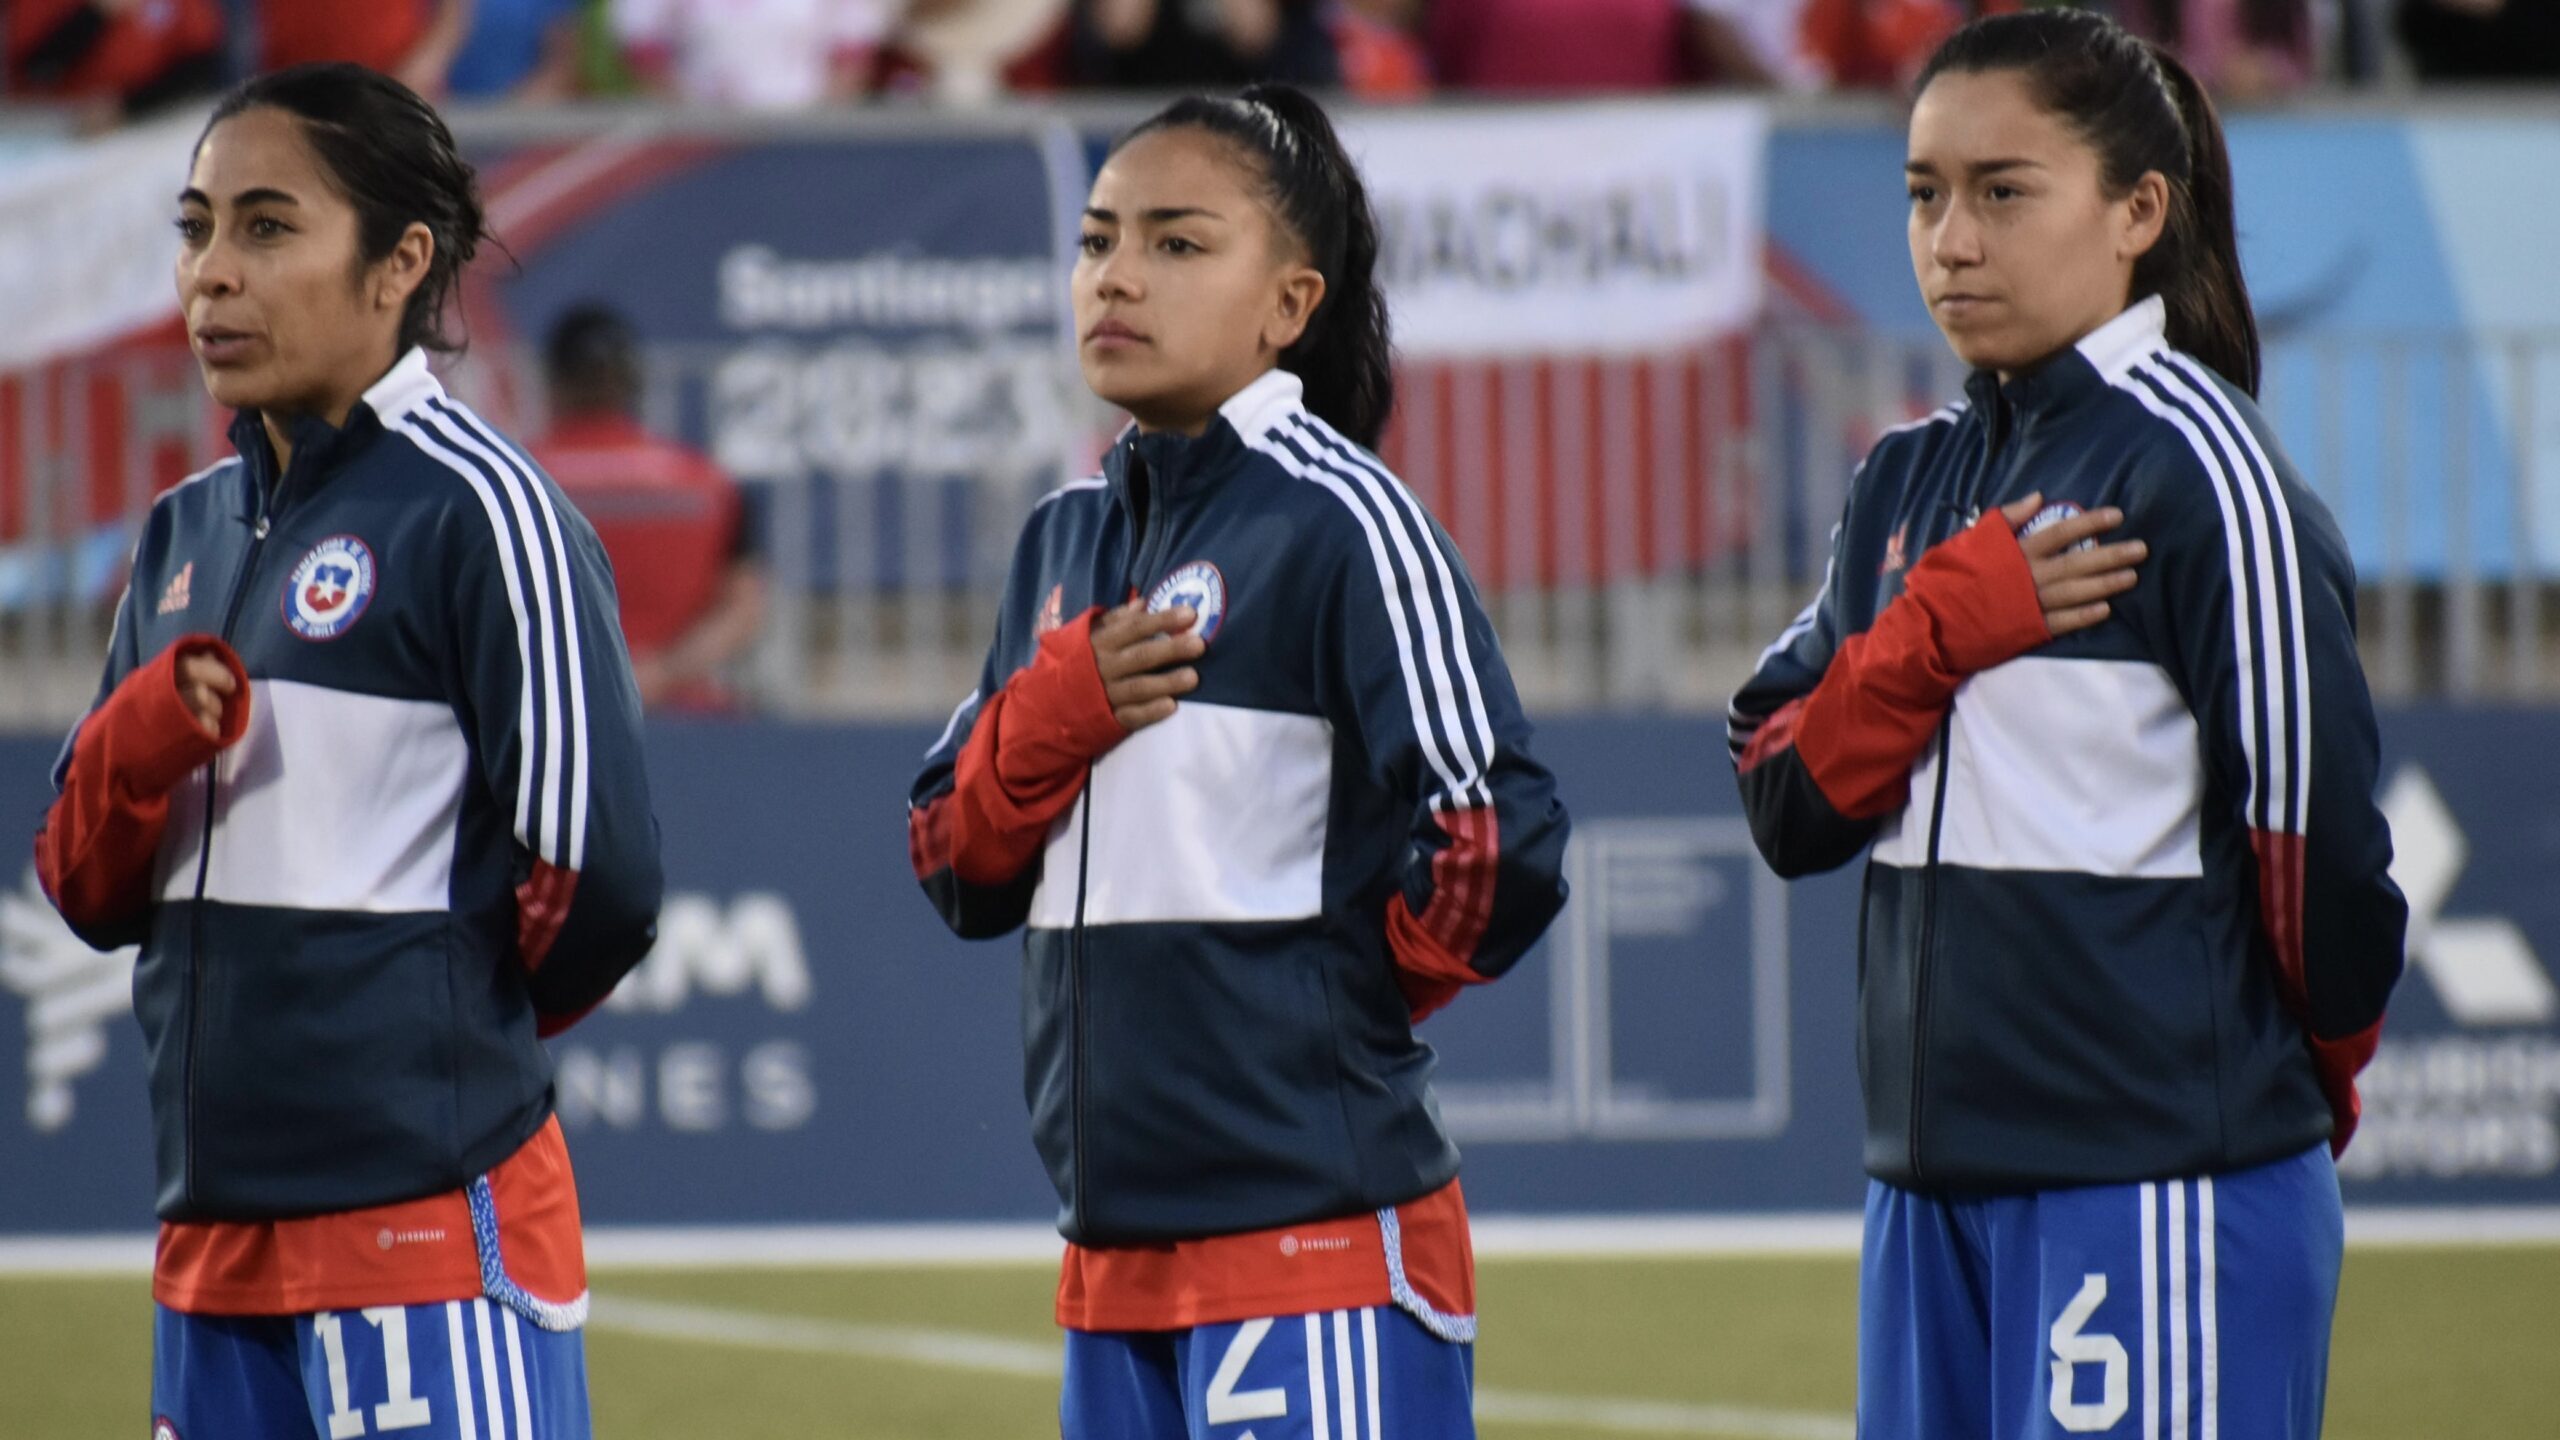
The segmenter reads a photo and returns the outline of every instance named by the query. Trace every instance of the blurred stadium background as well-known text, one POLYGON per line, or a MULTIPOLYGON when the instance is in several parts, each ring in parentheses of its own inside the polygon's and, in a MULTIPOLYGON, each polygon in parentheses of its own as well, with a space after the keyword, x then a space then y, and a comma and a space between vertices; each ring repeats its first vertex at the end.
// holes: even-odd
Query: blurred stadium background
MULTIPOLYGON (((1078 382, 1062 319, 1074 215, 1101 148, 1148 100, 1080 87, 1074 38, 1053 42, 1051 89, 930 65, 930 30, 874 39, 909 56, 819 103, 749 113, 662 94, 453 104, 511 255, 485 258, 466 302, 474 346, 450 382, 522 436, 545 428, 538 344, 571 306, 605 299, 629 317, 647 353, 646 421, 713 457, 742 485, 770 590, 765 625, 730 677, 735 706, 654 721, 651 748, 673 888, 660 949, 612 1004, 554 1047, 599 1270, 592 1361, 601 1434, 1033 1437, 1054 1427, 1046 1195, 1020 1113, 1013 949, 955 943, 912 892, 900 830, 910 767, 973 680, 1014 532, 1033 496, 1083 469, 1114 428, 1078 382)), ((1422 42, 1375 52, 1418 7, 1372 0, 1322 10, 1385 226, 1405 372, 1387 457, 1451 531, 1488 596, 1577 819, 1574 906, 1520 973, 1431 1023, 1485 1249, 1484 1423, 1492 1435, 1850 1436, 1857 1175, 1849 876, 1782 887, 1753 860, 1722 757, 1722 697, 1812 589, 1852 465, 1878 431, 1934 409, 1961 379, 1910 290, 1892 78, 1826 52, 1736 85, 1524 100, 1422 42), (1421 104, 1380 53, 1445 81, 1421 104)), ((2308 17, 2285 81, 2236 62, 2225 72, 2247 265, 2270 347, 2265 405, 2353 543, 2413 948, 2346 1171, 2351 1231, 2331 1433, 2356 1440, 2552 1435, 2560 1370, 2560 770, 2560 89, 2418 87, 2441 63, 2389 39, 2380 3, 2189 4, 2308 17)), ((151 112, 26 83, 23 22, 55 0, 10 0, 0 121, 0 812, 33 833, 57 736, 88 700, 128 547, 152 495, 221 454, 221 433, 170 320, 168 212, 202 102, 151 112)), ((147 1381, 148 1157, 128 954, 90 955, 46 911, 21 860, 0 858, 0 1436, 134 1434, 147 1381)), ((590 5, 566 72, 626 93, 666 64, 590 5)), ((2560 42, 2517 20, 2518 67, 2560 70, 2560 42)), ((255 25, 229 32, 224 64, 256 63, 255 25)))

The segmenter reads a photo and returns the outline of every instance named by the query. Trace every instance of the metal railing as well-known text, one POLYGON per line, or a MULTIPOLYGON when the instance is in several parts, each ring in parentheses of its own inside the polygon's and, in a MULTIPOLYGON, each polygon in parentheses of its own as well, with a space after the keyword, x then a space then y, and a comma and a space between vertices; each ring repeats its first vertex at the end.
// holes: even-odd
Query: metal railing
MULTIPOLYGON (((1408 365, 1385 455, 1456 539, 1484 592, 1529 705, 1538 713, 1630 707, 1713 712, 1812 590, 1853 469, 1877 434, 1956 395, 1963 372, 1936 337, 1788 326, 1674 356, 1408 365)), ((1112 422, 1046 341, 1009 350, 895 355, 855 346, 655 351, 648 414, 660 428, 697 437, 763 498, 774 601, 770 625, 740 682, 757 706, 803 717, 940 716, 973 682, 1021 518, 1032 500, 1105 442, 1112 422)), ((2325 336, 2271 343, 2263 401, 2295 463, 2341 521, 2362 569, 2362 636, 2374 690, 2386 699, 2560 699, 2560 447, 2560 333, 2325 336)), ((89 702, 126 556, 153 494, 228 449, 186 356, 146 353, 0 376, 0 727, 52 729, 89 702)), ((453 385, 520 436, 540 430, 523 355, 502 352, 465 365, 453 385)))

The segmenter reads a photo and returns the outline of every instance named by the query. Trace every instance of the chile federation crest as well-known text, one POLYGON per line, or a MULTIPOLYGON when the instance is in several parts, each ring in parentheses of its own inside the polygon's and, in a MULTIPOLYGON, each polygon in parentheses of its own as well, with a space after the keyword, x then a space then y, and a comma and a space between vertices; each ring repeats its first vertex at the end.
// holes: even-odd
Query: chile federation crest
POLYGON ((1147 611, 1157 613, 1179 606, 1192 609, 1197 617, 1192 631, 1206 643, 1214 638, 1222 623, 1226 606, 1226 588, 1222 573, 1213 562, 1195 561, 1178 566, 1159 583, 1148 596, 1147 611))
POLYGON ((376 587, 376 568, 371 551, 362 540, 349 534, 326 538, 304 555, 293 569, 282 603, 283 620, 298 636, 311 641, 330 641, 347 632, 367 607, 376 587))

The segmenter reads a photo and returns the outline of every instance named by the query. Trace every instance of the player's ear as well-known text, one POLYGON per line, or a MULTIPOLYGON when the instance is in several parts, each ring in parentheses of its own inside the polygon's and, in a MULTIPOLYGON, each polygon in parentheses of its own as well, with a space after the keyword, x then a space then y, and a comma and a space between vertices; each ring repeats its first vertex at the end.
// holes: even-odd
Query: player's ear
POLYGON ((371 267, 371 304, 378 313, 404 313, 410 298, 426 280, 433 266, 436 250, 433 232, 423 223, 411 222, 388 253, 371 267))
POLYGON ((1284 351, 1301 339, 1324 297, 1327 283, 1320 271, 1302 262, 1285 265, 1277 276, 1272 307, 1264 325, 1263 342, 1274 353, 1284 351))

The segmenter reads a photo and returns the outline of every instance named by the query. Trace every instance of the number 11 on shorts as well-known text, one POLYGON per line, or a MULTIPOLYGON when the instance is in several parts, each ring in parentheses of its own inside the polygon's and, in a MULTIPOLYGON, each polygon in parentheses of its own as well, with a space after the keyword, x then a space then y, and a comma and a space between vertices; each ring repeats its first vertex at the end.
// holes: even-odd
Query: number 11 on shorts
MULTIPOLYGON (((406 1312, 400 1307, 380 1307, 361 1310, 361 1318, 382 1333, 387 1399, 372 1409, 373 1433, 384 1434, 423 1427, 433 1423, 429 1402, 414 1393, 406 1312)), ((322 1312, 312 1320, 323 1347, 331 1405, 328 1421, 328 1440, 353 1440, 368 1434, 363 1413, 351 1406, 347 1351, 342 1315, 322 1312)))

